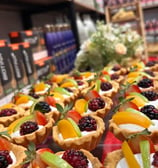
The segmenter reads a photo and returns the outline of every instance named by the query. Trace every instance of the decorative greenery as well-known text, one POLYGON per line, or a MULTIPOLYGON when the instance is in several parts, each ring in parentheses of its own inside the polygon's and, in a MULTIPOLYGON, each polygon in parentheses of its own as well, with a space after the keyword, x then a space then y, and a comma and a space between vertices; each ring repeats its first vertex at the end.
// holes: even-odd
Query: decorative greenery
POLYGON ((92 71, 93 70, 99 70, 103 68, 103 67, 111 62, 115 61, 119 63, 123 60, 123 58, 131 57, 136 56, 138 57, 142 55, 144 49, 143 48, 143 40, 141 36, 135 31, 132 30, 129 25, 122 25, 124 26, 108 24, 106 25, 105 26, 102 22, 98 22, 97 25, 97 30, 88 40, 83 43, 80 50, 77 55, 77 58, 75 63, 76 69, 82 70, 88 68, 86 67, 90 67, 92 71))

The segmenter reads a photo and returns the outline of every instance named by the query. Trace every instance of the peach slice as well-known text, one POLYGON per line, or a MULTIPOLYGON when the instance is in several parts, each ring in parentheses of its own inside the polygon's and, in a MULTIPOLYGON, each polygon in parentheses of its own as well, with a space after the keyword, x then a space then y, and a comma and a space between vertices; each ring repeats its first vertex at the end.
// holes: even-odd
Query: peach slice
POLYGON ((112 118, 117 125, 124 124, 135 124, 141 126, 145 128, 148 128, 152 123, 150 119, 140 114, 136 113, 123 111, 124 112, 118 112, 115 114, 114 114, 112 118))
POLYGON ((51 92, 51 93, 55 99, 55 100, 59 101, 58 100, 63 102, 64 100, 64 96, 61 94, 57 92, 51 92))
POLYGON ((44 82, 42 82, 35 84, 34 87, 35 92, 42 91, 45 89, 45 86, 44 82))
POLYGON ((78 137, 78 135, 73 126, 68 120, 64 119, 60 120, 57 124, 59 131, 62 135, 62 136, 64 139, 78 137))
POLYGON ((74 84, 71 82, 66 82, 62 84, 59 86, 64 88, 65 87, 74 87, 74 84))
POLYGON ((0 107, 0 111, 2 109, 11 108, 15 106, 13 103, 10 103, 6 104, 0 107))
POLYGON ((86 112, 87 103, 89 103, 84 99, 78 99, 77 101, 76 99, 75 106, 75 110, 81 114, 84 114, 82 113, 86 112))
POLYGON ((19 97, 15 103, 17 105, 27 103, 29 101, 29 97, 27 95, 23 95, 19 97))
POLYGON ((141 168, 139 164, 135 158, 133 153, 128 144, 127 141, 124 141, 122 145, 122 150, 125 158, 129 167, 130 168, 141 168))

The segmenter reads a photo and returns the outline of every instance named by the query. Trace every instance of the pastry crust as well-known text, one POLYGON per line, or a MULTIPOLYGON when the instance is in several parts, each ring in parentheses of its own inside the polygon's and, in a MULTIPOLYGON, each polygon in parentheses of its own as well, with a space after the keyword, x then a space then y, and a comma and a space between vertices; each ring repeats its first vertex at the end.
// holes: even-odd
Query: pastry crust
MULTIPOLYGON (((94 168, 102 168, 103 166, 97 157, 95 157, 88 151, 84 149, 81 149, 79 150, 83 152, 86 157, 87 155, 87 158, 91 163, 93 167, 94 168)), ((59 151, 61 152, 57 152, 57 155, 61 155, 65 152, 63 151, 59 151)))
POLYGON ((13 168, 22 168, 22 164, 24 160, 26 157, 25 152, 26 148, 23 147, 15 144, 11 144, 11 152, 12 150, 16 158, 16 163, 12 166, 10 167, 13 168))
POLYGON ((52 134, 54 142, 56 142, 61 148, 65 150, 70 149, 77 149, 77 150, 82 148, 87 150, 90 151, 94 149, 98 144, 103 134, 105 129, 105 125, 103 121, 100 117, 94 116, 92 117, 96 120, 97 124, 97 130, 87 135, 81 137, 75 138, 70 139, 66 140, 60 138, 59 135, 60 134, 57 126, 54 126, 53 129, 53 136, 52 134))
POLYGON ((32 133, 24 135, 17 137, 12 137, 12 142, 20 145, 26 146, 30 143, 28 142, 34 142, 32 143, 38 144, 42 143, 50 133, 52 129, 53 123, 54 125, 54 120, 51 118, 47 118, 48 121, 47 124, 40 129, 37 130, 32 133))
POLYGON ((10 125, 13 121, 23 116, 24 116, 25 112, 23 108, 22 110, 22 108, 17 106, 18 105, 12 104, 11 103, 9 109, 14 109, 18 112, 17 113, 10 116, 0 117, 0 124, 2 124, 6 127, 10 125))
POLYGON ((102 109, 98 109, 97 111, 93 111, 90 113, 85 114, 87 113, 82 114, 85 116, 85 115, 96 116, 103 118, 108 114, 111 109, 113 104, 112 100, 108 97, 102 96, 102 100, 103 99, 105 103, 105 107, 102 109))

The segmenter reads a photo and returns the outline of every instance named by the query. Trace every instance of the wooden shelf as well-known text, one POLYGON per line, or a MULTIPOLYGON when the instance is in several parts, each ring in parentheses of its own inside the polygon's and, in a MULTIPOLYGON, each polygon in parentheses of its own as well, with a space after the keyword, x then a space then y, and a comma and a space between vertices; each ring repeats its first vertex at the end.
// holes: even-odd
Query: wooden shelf
POLYGON ((143 10, 155 9, 158 8, 158 4, 154 5, 148 6, 143 7, 143 10))
POLYGON ((114 20, 112 20, 112 23, 117 23, 126 22, 139 21, 140 21, 140 19, 136 17, 132 17, 130 18, 126 18, 114 20))

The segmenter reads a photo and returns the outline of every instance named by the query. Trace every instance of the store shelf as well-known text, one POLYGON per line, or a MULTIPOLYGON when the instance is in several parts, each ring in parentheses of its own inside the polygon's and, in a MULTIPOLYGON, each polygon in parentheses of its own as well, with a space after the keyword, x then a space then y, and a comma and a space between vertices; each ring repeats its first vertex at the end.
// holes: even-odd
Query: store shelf
POLYGON ((154 5, 154 4, 150 6, 146 6, 142 8, 145 10, 154 9, 158 8, 158 4, 154 5))

